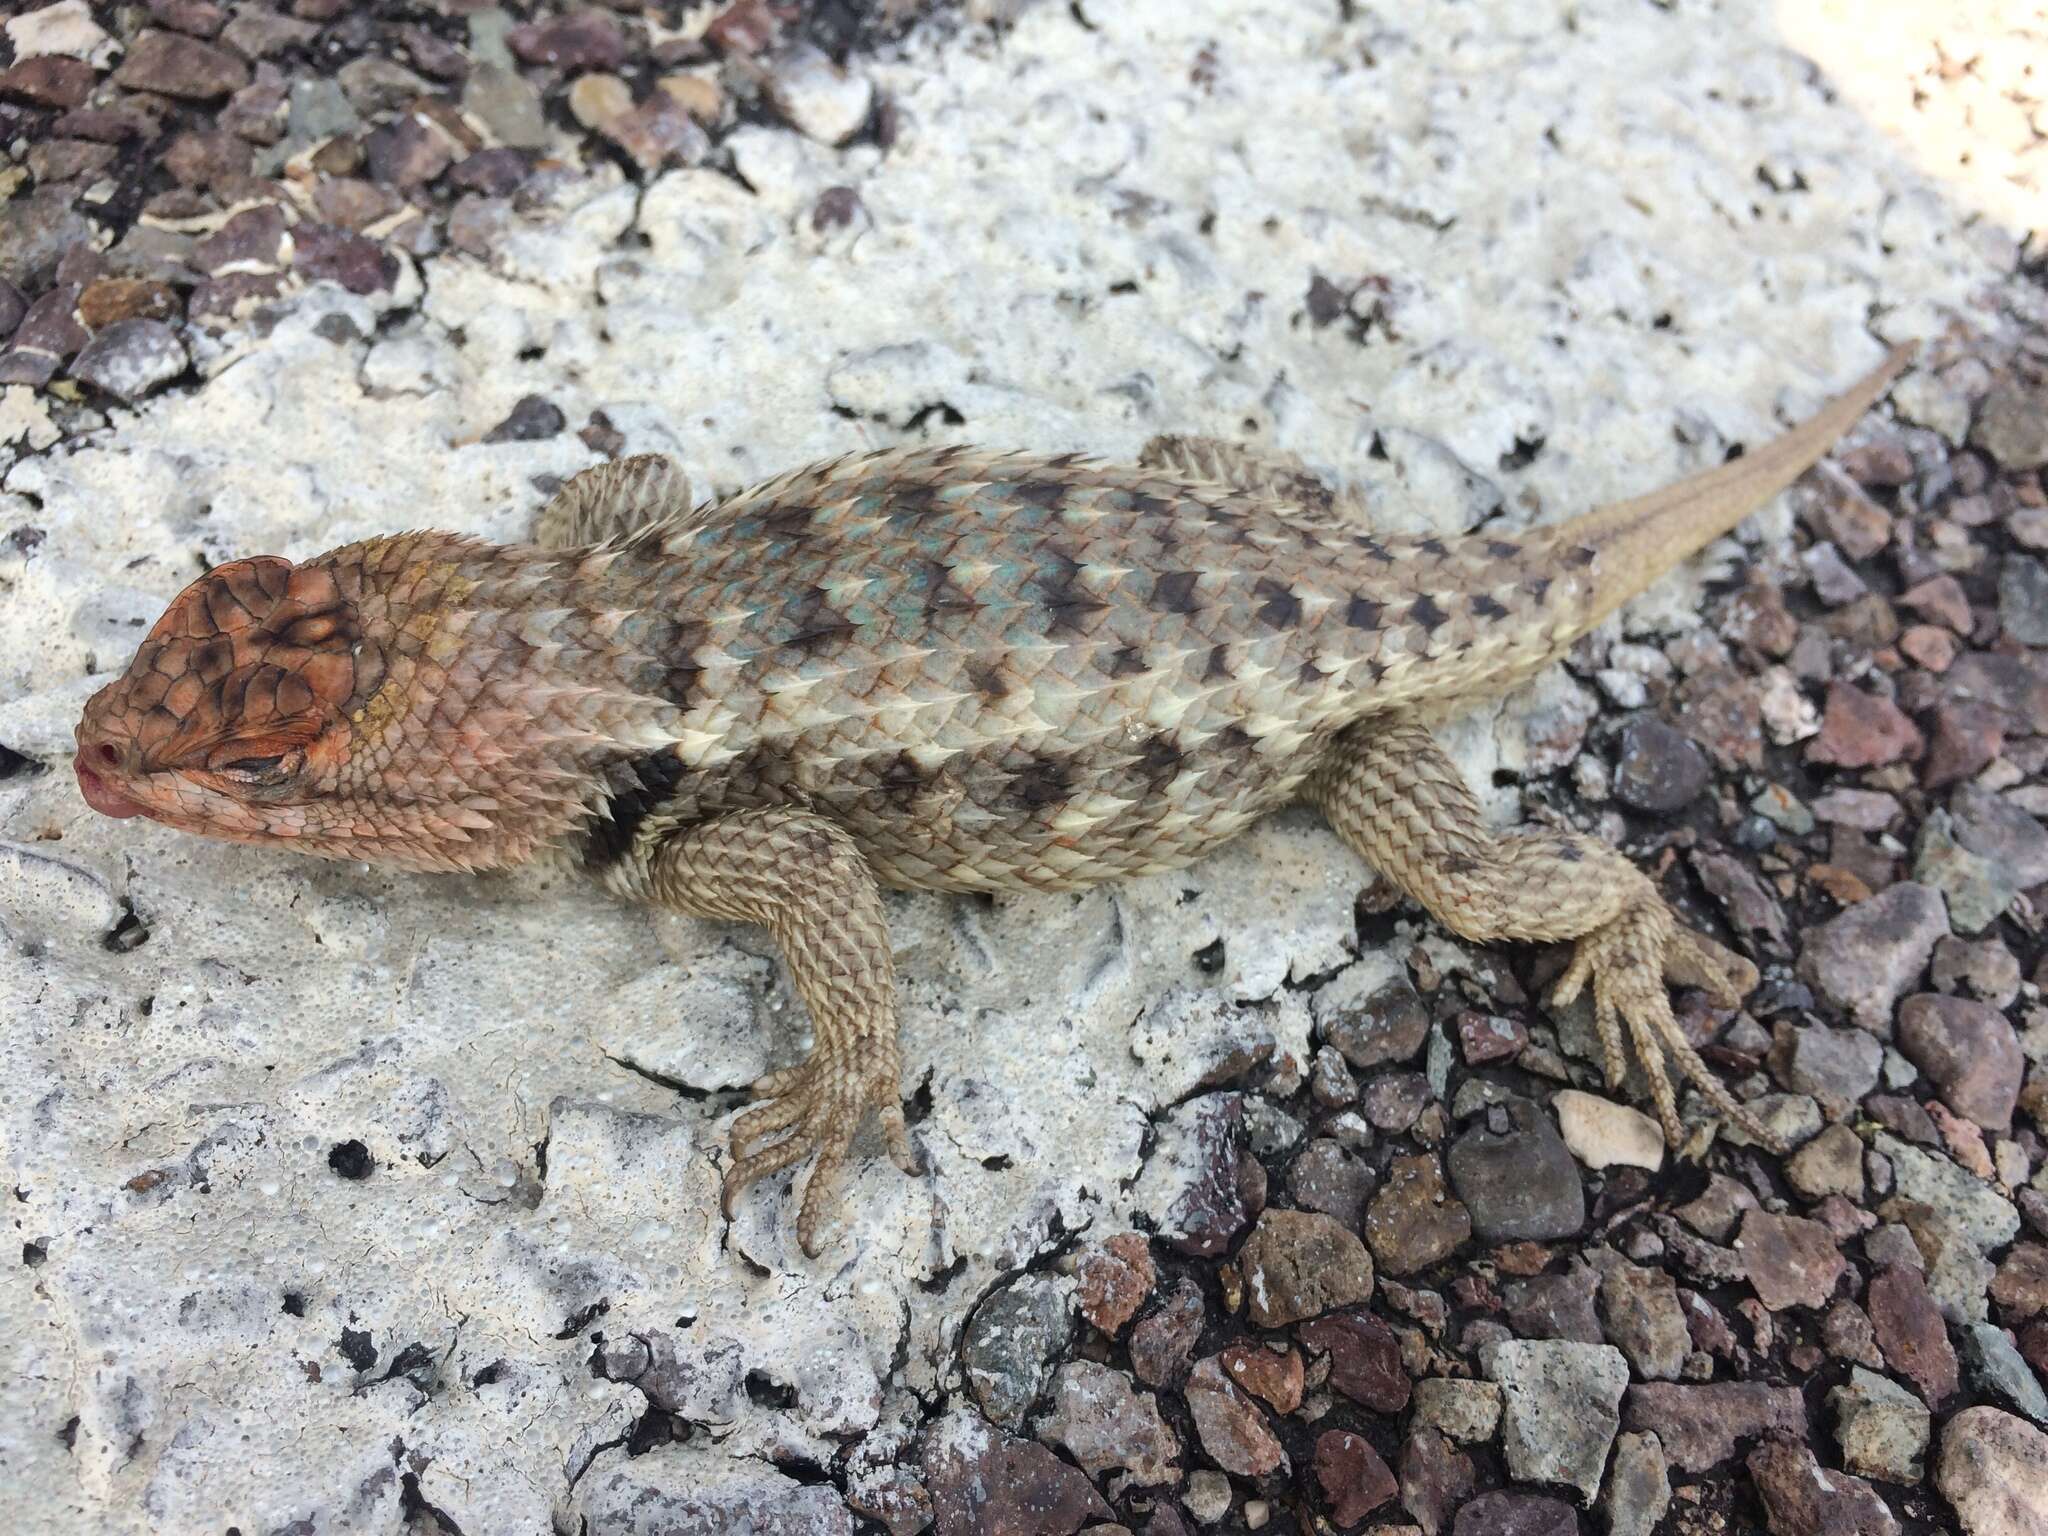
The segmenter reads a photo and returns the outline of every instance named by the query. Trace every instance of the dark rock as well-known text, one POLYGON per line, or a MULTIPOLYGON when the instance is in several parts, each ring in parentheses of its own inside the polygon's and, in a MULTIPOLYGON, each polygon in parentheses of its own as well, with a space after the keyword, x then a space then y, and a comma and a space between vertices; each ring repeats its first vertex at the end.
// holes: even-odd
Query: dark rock
POLYGON ((96 175, 112 163, 116 153, 114 146, 80 139, 52 138, 31 145, 26 160, 28 170, 38 183, 46 186, 79 180, 96 175))
POLYGON ((1663 1270, 1643 1267, 1618 1260, 1607 1266, 1600 1280, 1600 1309, 1608 1340, 1624 1351, 1639 1377, 1653 1380, 1677 1380, 1692 1342, 1673 1278, 1663 1270))
POLYGON ((417 112, 405 112, 372 132, 363 144, 369 173, 374 180, 403 191, 427 185, 440 176, 454 159, 454 146, 439 127, 417 112))
POLYGON ((1939 893, 1924 884, 1901 883, 1839 915, 1808 935, 1799 962, 1799 973, 1825 1000, 1849 1012, 1857 1024, 1882 1036, 1890 1035, 1893 1003, 1921 978, 1937 940, 1949 934, 1946 908, 1939 893))
POLYGON ((1787 1090, 1810 1095, 1840 1112, 1859 1102, 1877 1086, 1883 1063, 1883 1047, 1875 1036, 1860 1029, 1832 1029, 1822 1025, 1794 1025, 1781 1021, 1775 1026, 1770 1062, 1773 1074, 1787 1090))
POLYGON ((227 11, 209 0, 146 0, 146 7, 152 19, 167 28, 201 38, 211 38, 220 31, 228 16, 227 11))
POLYGON ((397 212, 405 205, 403 199, 391 189, 351 176, 323 176, 313 191, 314 207, 322 219, 341 230, 359 232, 397 212))
POLYGON ((1340 1527, 1352 1526, 1394 1497, 1400 1489, 1392 1472, 1366 1439, 1349 1431, 1329 1430, 1317 1437, 1313 1470, 1327 1502, 1329 1518, 1340 1527))
POLYGON ((1245 1176, 1247 1168, 1260 1168, 1242 1148, 1244 1113, 1242 1095, 1213 1092, 1185 1102, 1173 1108, 1162 1126, 1161 1147, 1171 1174, 1156 1195, 1165 1208, 1157 1213, 1159 1236, 1176 1250, 1197 1257, 1213 1257, 1223 1253, 1264 1204, 1263 1182, 1255 1189, 1245 1176))
POLYGON ((1427 1079, 1418 1072, 1401 1072, 1378 1075, 1367 1084, 1360 1107, 1368 1123, 1383 1134, 1402 1135, 1412 1128, 1431 1099, 1431 1092, 1427 1079))
MULTIPOLYGON (((371 52, 348 62, 337 72, 336 79, 347 104, 357 116, 355 121, 327 116, 332 126, 308 130, 309 136, 337 131, 352 131, 358 122, 402 109, 431 92, 431 86, 423 77, 393 60, 371 52)), ((332 114, 334 107, 331 100, 317 109, 324 114, 332 114)))
POLYGON ((1734 929, 1753 938, 1761 937, 1782 953, 1789 947, 1786 919, 1781 905, 1744 863, 1728 855, 1696 851, 1690 859, 1704 886, 1720 904, 1734 929))
POLYGON ((526 152, 511 148, 493 148, 476 151, 456 163, 447 174, 448 184, 460 190, 474 191, 497 197, 508 196, 522 184, 529 172, 529 161, 526 152))
POLYGON ((1403 979, 1384 984, 1358 1007, 1317 1007, 1316 1014, 1324 1038, 1337 1048, 1354 1069, 1363 1069, 1410 1061, 1421 1051, 1428 1037, 1430 1022, 1428 1012, 1414 988, 1403 979))
POLYGON ((2012 882, 2023 890, 2048 882, 2048 827, 2007 799, 1976 786, 1965 786, 1956 792, 1950 806, 1957 842, 1970 852, 2005 864, 2012 882))
POLYGON ((1745 1186, 1723 1174, 1712 1173, 1705 1190, 1693 1200, 1676 1208, 1675 1214, 1689 1227, 1712 1241, 1726 1242, 1746 1214, 1759 1208, 1756 1198, 1745 1186))
POLYGON ((1472 1221, 1466 1207, 1446 1190, 1438 1160, 1432 1152, 1395 1158, 1388 1169, 1386 1184, 1369 1205, 1365 1220, 1365 1238, 1380 1269, 1400 1277, 1421 1271, 1455 1253, 1472 1236, 1472 1221))
POLYGON ((1451 1536, 1577 1536, 1582 1528, 1572 1506, 1549 1496, 1493 1491, 1472 1500, 1459 1510, 1451 1536))
POLYGON ((1964 1376, 1976 1394, 2000 1401, 2037 1423, 2048 1424, 2048 1395, 2005 1330, 1991 1323, 1973 1323, 1961 1329, 1964 1376))
POLYGON ((1631 1431, 1657 1433, 1670 1464, 1692 1474, 1706 1472, 1733 1457, 1739 1444, 1775 1429, 1803 1437, 1808 1427, 1805 1406, 1799 1389, 1748 1382, 1722 1382, 1694 1384, 1650 1383, 1629 1388, 1624 1405, 1624 1422, 1631 1431))
POLYGON ((1576 1263, 1563 1273, 1539 1275, 1511 1283, 1506 1290, 1508 1317, 1517 1334, 1527 1338, 1563 1340, 1598 1345, 1605 1339, 1595 1309, 1595 1299, 1601 1276, 1587 1264, 1576 1263))
POLYGON ((407 26, 401 29, 400 38, 406 53, 420 70, 440 80, 458 82, 466 78, 470 65, 469 57, 462 48, 447 42, 421 26, 407 26))
POLYGON ((81 351, 70 367, 72 377, 129 405, 176 379, 188 367, 189 358, 175 331, 160 320, 144 318, 120 319, 99 332, 81 351))
POLYGON ((1473 1126, 1453 1144, 1446 1160, 1451 1179, 1471 1216, 1473 1231, 1486 1242, 1522 1239, 1543 1241, 1575 1235, 1585 1223, 1584 1193, 1577 1166, 1548 1115, 1527 1100, 1516 1099, 1489 1109, 1484 1121, 1473 1126))
POLYGON ((227 96, 250 83, 248 66, 229 52, 173 31, 145 31, 131 43, 128 53, 112 78, 126 89, 148 91, 203 103, 227 96))
POLYGON ((1301 1404, 1305 1391, 1305 1367, 1300 1352, 1292 1348, 1277 1349, 1240 1340, 1224 1347, 1218 1357, 1228 1378, 1281 1415, 1293 1413, 1301 1404))
POLYGON ((1912 1382, 1930 1408, 1939 1408, 1960 1386, 1959 1363, 1942 1318, 1920 1270, 1904 1265, 1890 1265, 1880 1270, 1869 1282, 1865 1303, 1875 1335, 1888 1367, 1912 1382))
POLYGON ((314 41, 320 30, 317 25, 254 6, 240 6, 219 36, 222 43, 252 62, 304 47, 314 41))
POLYGON ((1982 703, 1939 704, 1932 715, 1928 752, 1922 766, 1922 782, 1930 789, 1942 788, 1974 776, 2000 754, 2004 745, 2004 722, 1998 711, 1982 703))
POLYGON ((1944 994, 1970 996, 2003 1010, 2019 996, 2020 970, 2017 958, 1996 938, 1973 942, 1951 937, 1937 942, 1931 972, 1935 988, 1944 994))
POLYGON ((62 189, 39 188, 27 196, 0 203, 0 274, 25 293, 34 293, 46 286, 64 253, 93 244, 94 226, 71 208, 72 193, 62 189))
POLYGON ((1204 1322, 1204 1304, 1201 1292, 1189 1279, 1177 1279, 1157 1309, 1143 1317, 1132 1327, 1129 1346, 1133 1369, 1139 1380, 1152 1387, 1175 1386, 1186 1369, 1204 1322))
POLYGON ((2001 1133, 2009 1129, 2025 1071, 2025 1060, 2011 1024, 1997 1010, 1984 1003, 1936 994, 1922 994, 1907 998, 1898 1011, 1897 1040, 1900 1051, 1925 1074, 1949 1109, 1986 1129, 2001 1133))
POLYGON ((201 128, 180 133, 163 152, 162 165, 180 185, 196 188, 210 187, 224 179, 248 174, 252 161, 252 152, 247 142, 233 135, 214 128, 201 128))
POLYGON ((1757 1211, 1745 1216, 1737 1246, 1744 1256, 1751 1285, 1766 1308, 1774 1312, 1794 1306, 1824 1307, 1847 1266, 1831 1234, 1816 1222, 1798 1217, 1757 1211))
POLYGON ((131 98, 110 106, 85 107, 66 112, 51 124, 51 132, 117 145, 137 139, 153 137, 160 130, 157 118, 138 104, 143 98, 131 98))
POLYGON ((1277 1328, 1339 1307, 1369 1301, 1373 1287, 1372 1259, 1360 1239, 1330 1217, 1319 1213, 1272 1209, 1263 1213, 1240 1251, 1238 1262, 1249 1292, 1251 1319, 1261 1328, 1277 1328))
POLYGON ((1456 1450, 1444 1436, 1428 1428, 1417 1428, 1404 1441, 1400 1461, 1400 1490, 1403 1507, 1427 1536, 1435 1536, 1445 1529, 1453 1511, 1466 1502, 1477 1483, 1471 1458, 1456 1450))
POLYGON ((970 1316, 962 1333, 961 1356, 967 1385, 985 1414, 999 1426, 1020 1427, 1050 1380, 1053 1361, 1065 1351, 1073 1329, 1067 1298, 1045 1277, 1028 1275, 984 1298, 970 1316))
POLYGON ((566 425, 562 411, 543 397, 528 394, 519 401, 505 420, 485 434, 483 441, 488 444, 546 439, 560 434, 566 425))
POLYGON ((238 275, 270 272, 285 264, 289 228, 284 210, 275 203, 258 205, 235 214, 219 230, 196 244, 191 258, 198 269, 211 275, 233 267, 238 275))
POLYGON ((1918 1399, 1885 1376, 1859 1366, 1851 1370, 1849 1381, 1828 1393, 1828 1404, 1836 1419, 1836 1435, 1848 1471, 1901 1484, 1919 1483, 1923 1475, 1922 1460, 1930 1438, 1931 1413, 1918 1399))
POLYGON ((1325 1213, 1349 1228, 1360 1228, 1373 1184, 1371 1169, 1332 1138, 1319 1138, 1310 1142, 1288 1169, 1286 1189, 1296 1207, 1325 1213))
POLYGON ((1666 815, 1687 806, 1705 790, 1710 770, 1704 753, 1688 736, 1655 717, 1641 716, 1632 719, 1622 732, 1620 756, 1614 779, 1615 794, 1634 810, 1666 815))
POLYGON ((2006 635, 2024 645, 2037 647, 2048 646, 2048 564, 2030 556, 2008 555, 2001 566, 1998 588, 2000 623, 2006 635))
POLYGON ((2022 1241, 2014 1245, 2000 1265, 1990 1287, 1990 1298, 2001 1307, 2008 1322, 2017 1323, 2048 1314, 2048 1246, 2035 1242, 2022 1241))
POLYGON ((1600 1503, 1607 1517, 1610 1536, 1651 1536, 1669 1507, 1671 1496, 1666 1463, 1660 1442, 1654 1434, 1624 1434, 1617 1438, 1613 1462, 1600 1503))
POLYGON ((308 282, 334 281, 352 293, 364 295, 390 290, 397 280, 399 260, 369 238, 325 225, 305 223, 296 232, 295 270, 308 282))
POLYGON ((1772 1536, 1896 1536, 1899 1526, 1886 1505, 1866 1481, 1851 1474, 1821 1467, 1807 1447, 1775 1437, 1764 1440, 1747 1458, 1747 1468, 1765 1507, 1767 1526, 1772 1536))
POLYGON ((19 324, 6 351, 0 353, 0 384, 18 383, 41 387, 91 338, 73 314, 80 290, 74 285, 67 284, 53 289, 35 301, 19 324))
POLYGON ((1838 607, 1865 596, 1869 590, 1867 584, 1844 560, 1841 552, 1833 542, 1823 540, 1810 547, 1804 554, 1803 559, 1816 596, 1829 607, 1838 607))
POLYGON ((1346 1396, 1381 1414, 1398 1414, 1407 1407, 1412 1385, 1402 1362, 1399 1342, 1390 1325, 1362 1308, 1350 1308, 1303 1325, 1295 1334, 1305 1347, 1330 1357, 1330 1385, 1346 1396))
POLYGON ((1527 1027, 1516 1019, 1467 1011, 1458 1017, 1458 1032, 1463 1058, 1468 1066, 1486 1065, 1515 1058, 1529 1044, 1527 1027))
POLYGON ((24 101, 39 107, 74 108, 84 104, 97 78, 91 65, 81 60, 59 55, 41 55, 29 58, 0 71, 0 96, 24 101))
POLYGON ((506 39, 513 53, 525 63, 550 66, 568 73, 615 70, 626 60, 626 40, 615 18, 601 10, 585 9, 515 27, 506 39))
MULTIPOLYGON (((962 1408, 924 1430, 921 1466, 933 1506, 937 1536, 1020 1536, 1026 1532, 1068 1536, 1114 1516, 1083 1472, 1061 1460, 1048 1448, 1001 1432, 962 1408)), ((736 1531, 753 1522, 743 1518, 724 1528, 736 1531)), ((784 1529, 778 1523, 762 1529, 784 1529)))
POLYGON ((712 141, 679 101, 665 91, 656 90, 640 103, 599 123, 598 131, 625 152, 642 173, 650 174, 668 165, 699 165, 709 156, 712 141))

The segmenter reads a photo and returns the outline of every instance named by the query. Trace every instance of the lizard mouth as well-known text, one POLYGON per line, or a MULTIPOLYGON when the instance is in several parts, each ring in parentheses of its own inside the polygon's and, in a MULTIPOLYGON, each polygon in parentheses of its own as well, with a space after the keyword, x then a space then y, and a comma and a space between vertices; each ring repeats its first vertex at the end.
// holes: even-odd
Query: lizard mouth
POLYGON ((144 813, 144 807, 120 791, 90 768, 80 758, 75 760, 74 765, 81 793, 89 806, 98 813, 115 818, 128 818, 144 813))

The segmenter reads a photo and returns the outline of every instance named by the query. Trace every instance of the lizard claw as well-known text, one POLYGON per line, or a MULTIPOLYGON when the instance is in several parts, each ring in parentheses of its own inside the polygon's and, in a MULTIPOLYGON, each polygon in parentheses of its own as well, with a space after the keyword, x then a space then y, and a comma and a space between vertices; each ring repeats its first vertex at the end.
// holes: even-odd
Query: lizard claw
POLYGON ((735 1120, 730 1135, 733 1162, 723 1181, 722 1205, 730 1221, 738 1195, 750 1184, 814 1156, 815 1161, 799 1207, 797 1229, 798 1243, 808 1258, 818 1255, 817 1229, 831 1207, 838 1174, 855 1135, 871 1111, 879 1113, 890 1157, 906 1174, 919 1172, 901 1104, 894 1051, 878 1051, 867 1061, 846 1053, 817 1049, 798 1067, 768 1074, 752 1086, 762 1100, 735 1120))
POLYGON ((1674 1060, 1683 1077, 1698 1086, 1719 1113, 1768 1150, 1783 1152, 1784 1146, 1747 1108, 1737 1102, 1686 1037, 1673 1012, 1668 991, 1671 983, 1704 987, 1719 1007, 1735 1007, 1758 980, 1754 965, 1712 941, 1681 927, 1662 899, 1650 892, 1605 924, 1577 940, 1572 961, 1553 990, 1553 1002, 1560 1007, 1574 1001, 1590 982, 1609 1091, 1618 1090, 1627 1070, 1624 1027, 1643 1066, 1665 1138, 1674 1151, 1687 1143, 1669 1070, 1674 1060))

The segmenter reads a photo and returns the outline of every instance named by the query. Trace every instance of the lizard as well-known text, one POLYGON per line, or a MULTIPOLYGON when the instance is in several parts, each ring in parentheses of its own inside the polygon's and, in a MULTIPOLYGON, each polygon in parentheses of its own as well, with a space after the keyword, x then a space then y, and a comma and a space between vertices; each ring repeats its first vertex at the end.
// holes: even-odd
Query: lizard
POLYGON ((297 562, 266 555, 216 565, 173 599, 124 672, 89 698, 76 729, 76 782, 91 808, 221 838, 418 871, 486 871, 546 858, 580 865, 621 896, 769 930, 813 1028, 807 1056, 760 1079, 730 1127, 723 1211, 755 1180, 810 1160, 795 1232, 812 1256, 857 1131, 874 1115, 892 1161, 918 1171, 902 1105, 893 959, 880 891, 1064 890, 1189 865, 1276 808, 1306 801, 1367 864, 1462 939, 1571 944, 1554 1002, 1590 995, 1610 1091, 1622 1085, 1632 1044, 1669 1142, 1687 1140, 1667 1062, 1758 1143, 1779 1143, 1703 1061, 1675 1019, 1668 987, 1691 984, 1732 1010, 1757 982, 1754 964, 1682 923, 1654 881, 1611 845, 1564 828, 1492 829, 1432 726, 1531 677, 1646 586, 1783 491, 1880 399, 1913 350, 1904 346, 1800 427, 1664 490, 1525 529, 1446 537, 1384 534, 1296 459, 1201 437, 1155 437, 1132 464, 927 444, 838 457, 696 505, 682 467, 656 454, 607 461, 563 482, 522 544, 426 530, 370 538, 297 562))

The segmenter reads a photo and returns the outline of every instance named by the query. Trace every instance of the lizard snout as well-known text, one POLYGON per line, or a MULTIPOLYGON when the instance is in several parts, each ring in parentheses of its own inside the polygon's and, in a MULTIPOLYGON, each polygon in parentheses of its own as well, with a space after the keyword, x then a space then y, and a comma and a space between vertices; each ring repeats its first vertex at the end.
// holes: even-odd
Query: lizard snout
POLYGON ((110 745, 102 743, 95 746, 82 745, 74 759, 74 767, 82 796, 93 810, 109 817, 126 818, 144 813, 143 807, 123 793, 104 773, 119 762, 119 753, 110 745))

